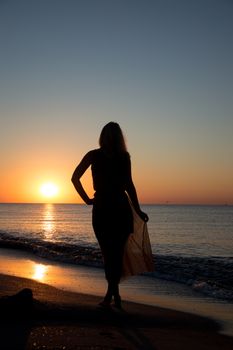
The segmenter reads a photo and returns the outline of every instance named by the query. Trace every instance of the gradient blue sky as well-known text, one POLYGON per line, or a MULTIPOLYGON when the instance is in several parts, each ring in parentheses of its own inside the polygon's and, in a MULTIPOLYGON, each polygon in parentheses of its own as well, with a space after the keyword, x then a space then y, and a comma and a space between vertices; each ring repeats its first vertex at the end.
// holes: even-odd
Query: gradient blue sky
POLYGON ((233 16, 233 2, 229 0, 82 0, 26 0, 14 1, 0 0, 0 115, 1 119, 0 140, 1 178, 0 201, 40 201, 35 195, 39 182, 50 180, 58 183, 62 190, 58 201, 71 202, 80 201, 70 183, 71 173, 85 152, 97 146, 99 134, 104 124, 111 120, 119 122, 125 133, 132 160, 134 179, 141 202, 233 203, 233 16))

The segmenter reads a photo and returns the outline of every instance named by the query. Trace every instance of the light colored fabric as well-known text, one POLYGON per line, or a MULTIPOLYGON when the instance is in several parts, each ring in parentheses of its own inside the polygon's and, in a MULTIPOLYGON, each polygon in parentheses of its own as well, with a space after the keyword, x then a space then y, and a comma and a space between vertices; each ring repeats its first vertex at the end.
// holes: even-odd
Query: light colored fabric
POLYGON ((154 271, 154 266, 151 246, 148 232, 147 225, 139 216, 135 211, 130 202, 132 208, 134 225, 134 231, 128 238, 125 248, 123 260, 123 264, 122 279, 145 272, 150 272, 154 271))

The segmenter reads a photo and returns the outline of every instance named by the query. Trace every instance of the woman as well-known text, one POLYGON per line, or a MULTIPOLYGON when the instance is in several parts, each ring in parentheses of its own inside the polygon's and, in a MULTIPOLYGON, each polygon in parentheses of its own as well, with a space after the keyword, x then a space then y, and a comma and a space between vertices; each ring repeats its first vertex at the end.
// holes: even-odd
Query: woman
POLYGON ((85 203, 89 205, 93 204, 92 219, 93 228, 102 252, 104 262, 105 274, 108 285, 107 291, 103 301, 99 304, 106 307, 110 306, 113 297, 116 308, 121 308, 121 300, 119 292, 119 284, 122 272, 122 264, 125 245, 129 234, 133 232, 133 218, 128 196, 137 213, 144 221, 148 221, 148 216, 140 208, 135 187, 132 180, 130 156, 127 151, 122 131, 119 125, 113 121, 104 126, 101 132, 99 140, 100 148, 88 152, 81 161, 73 173, 72 180, 75 188, 85 203), (89 198, 80 181, 80 179, 89 166, 91 166, 93 181, 93 186, 95 191, 94 198, 89 198))

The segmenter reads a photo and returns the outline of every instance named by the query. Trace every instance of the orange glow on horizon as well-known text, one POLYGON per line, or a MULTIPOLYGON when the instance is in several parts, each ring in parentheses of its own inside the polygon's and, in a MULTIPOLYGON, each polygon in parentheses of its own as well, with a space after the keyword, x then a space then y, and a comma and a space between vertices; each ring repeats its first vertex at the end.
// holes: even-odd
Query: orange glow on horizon
MULTIPOLYGON (((147 163, 143 170, 138 166, 139 162, 133 166, 133 178, 140 203, 145 204, 225 204, 233 205, 233 189, 231 176, 231 172, 223 172, 212 169, 201 170, 188 168, 176 168, 171 166, 169 169, 161 166, 156 169, 147 170, 147 163)), ((71 181, 71 177, 76 165, 72 157, 69 161, 65 160, 58 164, 50 165, 48 161, 43 164, 38 164, 34 163, 34 158, 26 163, 22 162, 20 166, 13 163, 9 164, 7 172, 1 174, 0 191, 0 202, 15 203, 83 203, 82 199, 78 195, 71 181), (45 195, 40 192, 41 185, 49 182, 57 186, 57 191, 47 189, 45 195)), ((90 197, 94 194, 90 168, 81 179, 83 186, 90 197)), ((77 156, 77 163, 81 158, 81 156, 77 156)))

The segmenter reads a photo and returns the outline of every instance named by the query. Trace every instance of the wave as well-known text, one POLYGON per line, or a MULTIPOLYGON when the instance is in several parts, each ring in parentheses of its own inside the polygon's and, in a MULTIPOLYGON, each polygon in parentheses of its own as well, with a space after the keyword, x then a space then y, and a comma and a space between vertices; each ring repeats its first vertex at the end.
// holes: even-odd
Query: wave
POLYGON ((78 245, 61 242, 52 242, 38 239, 31 239, 16 235, 12 236, 8 234, 0 232, 0 248, 4 248, 20 250, 30 252, 40 257, 61 262, 67 263, 80 264, 98 267, 103 267, 102 256, 99 248, 92 247, 85 245, 78 245))
MULTIPOLYGON (((192 257, 168 255, 153 255, 155 269, 153 273, 144 274, 150 277, 159 278, 186 284, 193 288, 194 290, 215 298, 219 298, 233 302, 233 257, 192 257)), ((53 242, 36 239, 31 239, 16 235, 11 235, 0 231, 0 248, 5 248, 26 251, 34 254, 40 257, 55 261, 74 264, 98 267, 103 267, 102 257, 100 249, 96 247, 84 245, 79 245, 61 242, 53 242)))
POLYGON ((155 270, 152 275, 155 277, 187 284, 196 291, 212 297, 226 300, 233 301, 233 257, 186 257, 166 255, 166 256, 159 255, 154 257, 155 263, 155 270))

